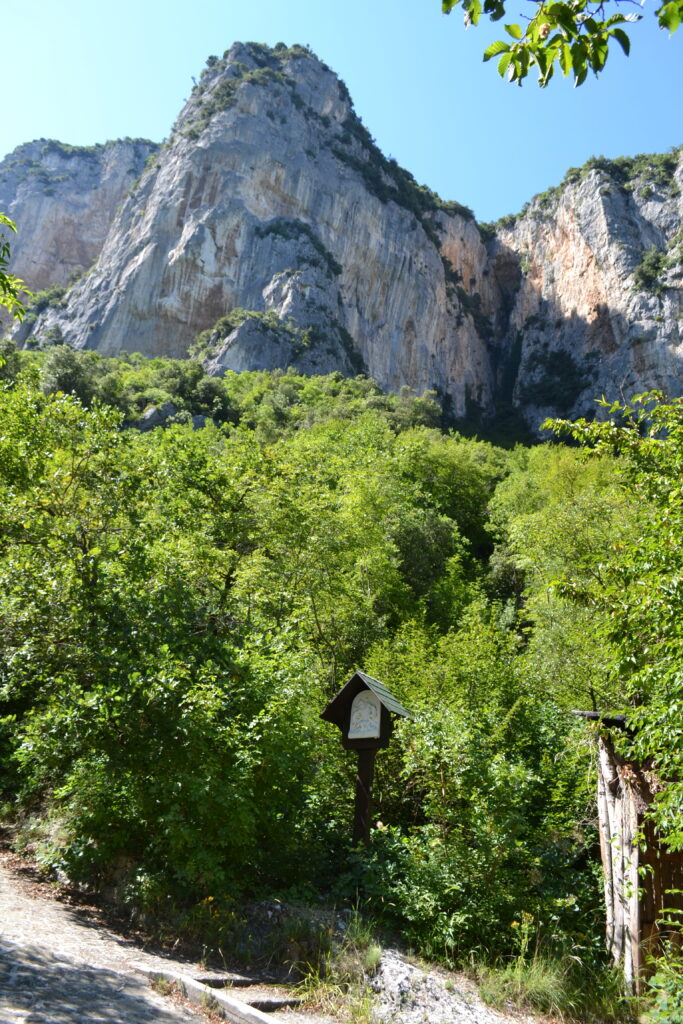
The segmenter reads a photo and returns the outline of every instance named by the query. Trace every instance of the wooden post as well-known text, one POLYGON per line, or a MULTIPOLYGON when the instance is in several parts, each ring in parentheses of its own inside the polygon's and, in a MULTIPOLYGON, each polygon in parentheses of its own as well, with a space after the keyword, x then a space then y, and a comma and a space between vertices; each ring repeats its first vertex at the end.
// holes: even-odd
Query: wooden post
POLYGON ((353 844, 363 843, 367 845, 369 841, 371 802, 371 795, 376 749, 377 748, 363 748, 358 751, 358 770, 356 779, 355 810, 353 834, 353 844))
POLYGON ((675 937, 677 929, 664 923, 668 908, 683 911, 683 857, 679 851, 670 851, 662 846, 649 815, 650 809, 663 784, 650 767, 627 759, 619 753, 608 732, 598 734, 598 804, 601 853, 604 871, 607 920, 607 944, 616 965, 621 966, 628 986, 638 994, 642 991, 643 981, 651 967, 646 954, 658 953, 665 938, 675 937))
POLYGON ((409 713, 393 696, 381 682, 357 670, 338 694, 333 698, 320 716, 338 726, 342 733, 342 744, 346 750, 358 750, 358 768, 356 781, 353 844, 369 843, 372 785, 376 751, 388 745, 393 727, 392 717, 409 718, 409 713))

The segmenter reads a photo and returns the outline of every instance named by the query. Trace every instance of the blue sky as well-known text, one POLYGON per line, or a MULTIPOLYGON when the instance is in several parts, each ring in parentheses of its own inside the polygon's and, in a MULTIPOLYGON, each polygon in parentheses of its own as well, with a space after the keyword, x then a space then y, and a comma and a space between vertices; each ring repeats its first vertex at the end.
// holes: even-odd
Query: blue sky
MULTIPOLYGON (((209 54, 221 55, 234 40, 307 44, 347 82, 357 110, 381 148, 444 197, 469 205, 481 221, 518 211, 532 195, 560 181, 568 167, 581 164, 592 155, 614 156, 663 151, 683 143, 683 28, 672 38, 657 28, 651 7, 644 6, 644 21, 633 27, 630 59, 615 48, 601 77, 575 91, 568 80, 557 80, 541 91, 531 79, 521 89, 502 81, 481 56, 486 44, 501 35, 500 27, 488 25, 465 31, 459 11, 443 17, 439 0, 344 0, 343 4, 308 0, 260 0, 250 3, 239 0, 117 0, 116 4, 79 0, 35 0, 3 9, 3 113, 0 123, 0 156, 32 138, 55 138, 71 144, 89 144, 123 136, 163 139, 209 54)), ((508 0, 509 21, 530 5, 527 0, 508 0)))

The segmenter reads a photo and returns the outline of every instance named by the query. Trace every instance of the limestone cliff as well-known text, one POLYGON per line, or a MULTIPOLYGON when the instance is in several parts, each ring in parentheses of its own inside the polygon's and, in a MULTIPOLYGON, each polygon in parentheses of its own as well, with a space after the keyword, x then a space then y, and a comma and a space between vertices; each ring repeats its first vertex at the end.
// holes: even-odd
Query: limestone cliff
MULTIPOLYGON (((236 43, 221 59, 211 58, 167 141, 150 160, 147 144, 125 142, 98 148, 90 178, 82 168, 72 178, 79 188, 68 192, 64 148, 43 142, 40 157, 53 181, 30 206, 24 198, 39 188, 28 172, 8 183, 7 160, 0 168, 0 203, 19 221, 22 248, 16 247, 14 269, 37 286, 68 281, 70 267, 96 264, 58 304, 18 331, 17 338, 60 339, 110 355, 123 349, 181 357, 195 351, 211 372, 292 366, 303 372, 369 372, 384 388, 435 388, 455 416, 482 419, 525 417, 534 428, 546 413, 574 414, 592 411, 596 394, 615 397, 658 385, 673 393, 681 392, 681 152, 651 159, 596 161, 569 174, 563 185, 532 201, 522 214, 493 226, 477 225, 469 211, 455 203, 445 203, 381 153, 355 114, 345 85, 305 48, 236 43)), ((34 161, 35 142, 16 152, 34 161)))
POLYGON ((12 241, 12 269, 34 292, 55 285, 67 285, 91 266, 99 255, 118 206, 141 172, 149 156, 159 148, 156 144, 140 140, 125 140, 89 147, 72 147, 50 140, 41 139, 21 146, 0 162, 0 209, 21 226, 21 232, 12 241))
POLYGON ((569 172, 562 186, 534 199, 522 216, 502 223, 491 246, 493 275, 517 262, 521 273, 504 330, 503 346, 507 358, 509 399, 536 423, 547 413, 578 415, 595 411, 594 399, 604 394, 611 399, 658 387, 670 394, 681 394, 683 384, 683 149, 671 154, 612 161, 598 159, 569 172))
POLYGON ((460 238, 476 275, 481 275, 487 257, 469 210, 454 214, 440 208, 439 201, 381 155, 355 115, 345 87, 331 71, 305 50, 235 44, 222 60, 211 61, 154 164, 148 167, 116 216, 94 270, 72 290, 67 307, 45 316, 36 333, 58 329, 73 345, 112 353, 131 348, 147 354, 185 355, 196 336, 236 308, 278 315, 282 331, 251 319, 205 353, 213 369, 294 365, 297 369, 319 372, 368 370, 385 388, 436 388, 450 397, 457 413, 464 414, 466 393, 487 408, 493 399, 486 344, 453 283, 454 274, 440 252, 441 237, 460 238))

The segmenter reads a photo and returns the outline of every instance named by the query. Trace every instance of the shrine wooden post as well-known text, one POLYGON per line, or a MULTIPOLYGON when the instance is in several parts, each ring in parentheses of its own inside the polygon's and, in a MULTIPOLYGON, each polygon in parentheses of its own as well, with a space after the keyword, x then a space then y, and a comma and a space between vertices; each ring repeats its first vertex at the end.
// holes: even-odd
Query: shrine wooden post
POLYGON ((393 716, 409 718, 409 713, 396 699, 382 683, 359 670, 348 681, 321 714, 322 718, 335 724, 341 729, 343 748, 358 751, 358 768, 356 780, 353 843, 368 843, 370 828, 372 787, 375 759, 377 750, 388 745, 393 728, 393 716))

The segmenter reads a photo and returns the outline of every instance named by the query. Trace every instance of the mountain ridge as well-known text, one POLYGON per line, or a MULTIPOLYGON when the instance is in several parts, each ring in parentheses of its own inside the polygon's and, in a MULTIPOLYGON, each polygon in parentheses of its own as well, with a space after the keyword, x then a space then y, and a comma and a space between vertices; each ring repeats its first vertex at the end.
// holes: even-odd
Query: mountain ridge
MULTIPOLYGON (((381 153, 355 112, 345 84, 306 48, 235 43, 221 58, 211 58, 163 146, 122 150, 117 182, 127 177, 130 189, 113 212, 92 270, 59 299, 59 308, 48 307, 16 332, 17 341, 60 341, 106 353, 135 350, 151 355, 186 356, 199 337, 208 372, 293 366, 298 372, 369 372, 385 390, 434 389, 456 417, 487 421, 513 414, 535 426, 546 414, 590 414, 596 394, 617 395, 656 386, 674 394, 680 391, 682 343, 681 150, 654 158, 595 159, 583 168, 570 170, 563 184, 534 198, 520 214, 489 225, 478 225, 470 209, 446 202, 381 153)), ((46 213, 44 194, 31 214, 23 207, 33 238, 46 220, 58 225, 60 215, 46 213)), ((17 219, 3 161, 0 165, 0 203, 17 219)), ((31 283, 19 249, 15 268, 31 283)))

